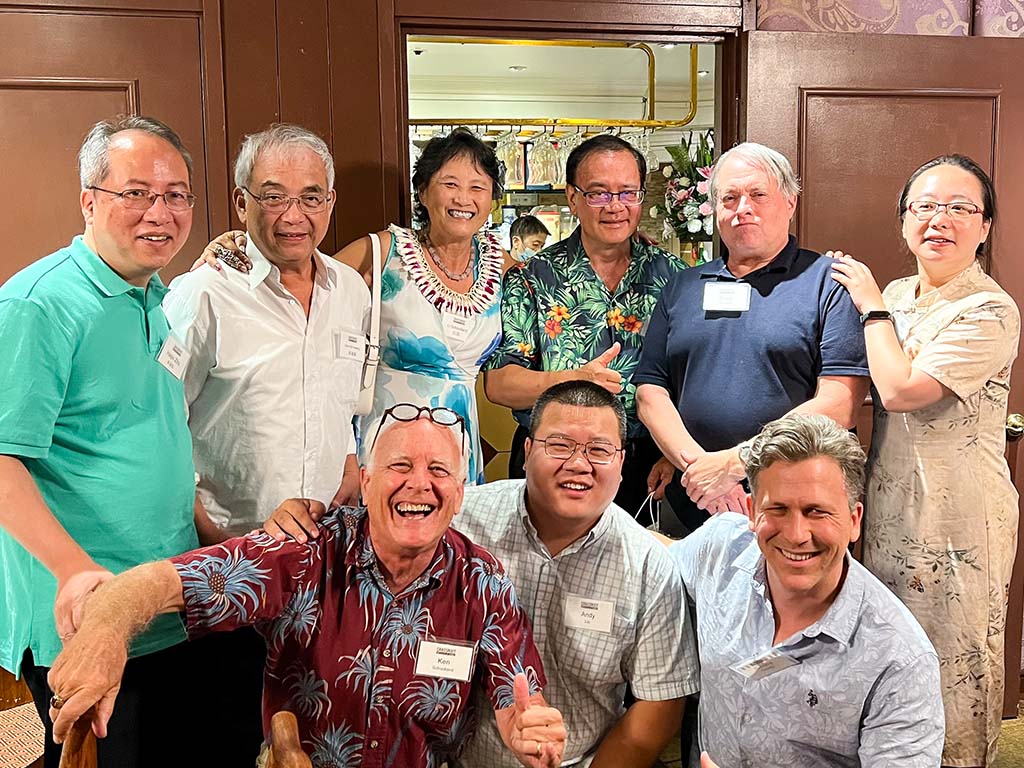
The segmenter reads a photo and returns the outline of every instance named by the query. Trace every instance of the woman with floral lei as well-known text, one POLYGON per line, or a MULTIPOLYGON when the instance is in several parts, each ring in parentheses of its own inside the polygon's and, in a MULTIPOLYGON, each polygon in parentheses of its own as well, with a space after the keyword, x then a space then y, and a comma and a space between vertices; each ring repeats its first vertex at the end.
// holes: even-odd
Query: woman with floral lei
MULTIPOLYGON (((382 257, 381 324, 380 329, 381 363, 376 376, 373 411, 360 418, 360 464, 365 464, 369 436, 373 435, 384 412, 397 403, 410 402, 450 408, 465 419, 470 457, 467 484, 483 483, 483 467, 475 391, 476 374, 501 341, 500 296, 502 270, 512 262, 493 236, 479 234, 503 190, 503 173, 493 150, 463 127, 446 136, 430 139, 416 163, 412 180, 415 196, 414 218, 422 224, 415 230, 393 225, 379 233, 382 257)), ((360 272, 370 285, 372 281, 372 244, 368 235, 344 247, 335 257, 360 272)), ((237 252, 238 231, 220 235, 203 256, 216 259, 215 245, 237 252)))

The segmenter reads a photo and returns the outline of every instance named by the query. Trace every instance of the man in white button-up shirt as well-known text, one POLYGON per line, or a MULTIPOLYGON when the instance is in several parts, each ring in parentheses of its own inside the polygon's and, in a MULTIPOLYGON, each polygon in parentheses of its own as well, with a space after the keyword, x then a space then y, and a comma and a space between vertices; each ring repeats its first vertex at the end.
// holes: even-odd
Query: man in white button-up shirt
MULTIPOLYGON (((163 306, 175 335, 182 340, 189 356, 184 381, 198 482, 196 520, 202 543, 211 544, 256 528, 288 497, 306 497, 330 504, 340 490, 347 461, 355 469, 352 418, 358 396, 370 299, 367 286, 358 272, 316 251, 328 228, 335 199, 333 161, 326 143, 312 132, 294 125, 277 125, 245 138, 235 164, 234 208, 246 231, 251 271, 217 270, 206 264, 174 281, 163 306)), ((226 683, 223 669, 217 668, 226 705, 239 722, 255 726, 238 740, 245 742, 259 733, 259 691, 263 650, 259 636, 230 633, 220 662, 239 666, 226 683)))

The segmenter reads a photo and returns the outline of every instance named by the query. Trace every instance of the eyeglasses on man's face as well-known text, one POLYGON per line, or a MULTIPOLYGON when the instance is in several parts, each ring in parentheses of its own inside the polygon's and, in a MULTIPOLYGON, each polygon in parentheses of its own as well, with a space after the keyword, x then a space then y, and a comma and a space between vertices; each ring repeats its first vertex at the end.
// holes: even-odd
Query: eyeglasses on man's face
POLYGON ((919 221, 926 221, 932 218, 941 211, 945 211, 952 219, 965 219, 982 212, 981 208, 973 203, 962 201, 957 201, 949 203, 940 203, 929 200, 917 200, 909 203, 907 208, 919 221))
POLYGON ((584 198, 587 205, 591 207, 602 207, 610 205, 614 199, 627 206, 636 206, 641 204, 645 196, 645 189, 640 189, 624 190, 619 192, 601 191, 586 191, 573 184, 573 188, 577 190, 584 198))
POLYGON ((250 195, 265 212, 272 213, 283 213, 295 202, 302 213, 318 213, 324 211, 330 199, 331 193, 305 193, 296 197, 291 197, 282 193, 274 192, 258 195, 252 192, 245 187, 240 187, 244 192, 250 195))
POLYGON ((563 461, 567 461, 573 457, 578 449, 582 449, 583 454, 591 464, 600 465, 606 465, 611 463, 619 452, 625 450, 615 446, 611 443, 601 440, 593 440, 585 443, 581 443, 571 438, 562 436, 551 436, 545 439, 534 439, 533 442, 543 443, 545 452, 549 457, 563 461))
POLYGON ((173 190, 162 193, 157 193, 150 190, 130 188, 119 192, 92 185, 87 188, 118 197, 125 208, 136 210, 147 210, 153 206, 158 198, 163 199, 165 206, 172 211, 185 211, 194 207, 196 196, 186 191, 173 190))
POLYGON ((465 451, 466 430, 464 418, 454 410, 444 407, 435 407, 423 406, 407 403, 398 403, 384 411, 373 439, 371 446, 376 444, 377 440, 384 425, 389 418, 401 422, 413 422, 420 418, 421 414, 426 413, 430 421, 438 426, 451 427, 458 425, 461 435, 461 452, 465 451))

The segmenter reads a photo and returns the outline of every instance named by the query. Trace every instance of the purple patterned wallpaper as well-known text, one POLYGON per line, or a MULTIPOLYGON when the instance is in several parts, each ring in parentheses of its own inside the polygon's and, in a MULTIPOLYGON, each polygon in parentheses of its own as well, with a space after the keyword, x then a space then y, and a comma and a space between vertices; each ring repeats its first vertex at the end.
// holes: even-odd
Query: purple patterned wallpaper
POLYGON ((847 32, 965 36, 971 34, 972 3, 974 8, 973 35, 1024 37, 1024 0, 757 0, 757 28, 763 30, 847 32))

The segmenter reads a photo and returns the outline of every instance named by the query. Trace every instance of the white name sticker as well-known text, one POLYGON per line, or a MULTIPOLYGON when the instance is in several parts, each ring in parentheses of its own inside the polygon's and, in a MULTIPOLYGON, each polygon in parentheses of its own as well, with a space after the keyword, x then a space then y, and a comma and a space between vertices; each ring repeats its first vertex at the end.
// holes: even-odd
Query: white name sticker
POLYGON ((564 605, 564 622, 567 627, 580 628, 605 633, 611 633, 614 619, 614 603, 610 601, 592 599, 570 594, 566 598, 564 605))
POLYGON ((420 641, 416 660, 415 675, 455 680, 466 682, 470 681, 473 671, 477 644, 436 638, 432 640, 424 639, 420 641))
POLYGON ((342 331, 334 331, 333 335, 334 343, 334 353, 335 359, 340 360, 345 359, 359 362, 363 362, 365 358, 365 347, 366 341, 365 337, 357 333, 342 331))
POLYGON ((443 312, 442 317, 443 332, 448 339, 454 342, 459 343, 466 341, 475 326, 475 317, 469 317, 443 312))
POLYGON ((798 665, 799 661, 790 657, 775 649, 771 649, 767 652, 748 660, 734 665, 729 668, 750 680, 758 680, 788 668, 798 665))
POLYGON ((183 344, 172 335, 168 335, 165 340, 157 356, 157 361, 177 379, 182 380, 189 360, 190 354, 183 344))
POLYGON ((722 312, 744 312, 750 309, 751 284, 741 282, 709 282, 704 285, 703 303, 702 307, 703 311, 722 312))

